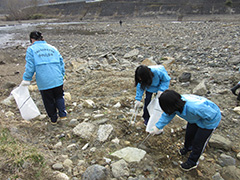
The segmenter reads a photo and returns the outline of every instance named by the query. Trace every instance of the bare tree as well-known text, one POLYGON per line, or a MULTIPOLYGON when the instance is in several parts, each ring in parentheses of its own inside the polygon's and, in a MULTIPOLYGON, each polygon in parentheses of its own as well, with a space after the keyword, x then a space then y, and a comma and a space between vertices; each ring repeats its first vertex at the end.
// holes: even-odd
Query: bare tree
POLYGON ((21 18, 22 14, 21 16, 21 10, 25 5, 23 4, 25 3, 21 1, 23 0, 4 0, 4 4, 8 14, 14 19, 19 20, 17 19, 21 18))
MULTIPOLYGON (((6 10, 9 15, 9 19, 16 20, 26 19, 27 15, 22 10, 23 8, 28 7, 37 7, 37 5, 42 1, 36 0, 3 0, 3 6, 4 6, 6 10)), ((34 13, 36 12, 31 12, 34 13)))

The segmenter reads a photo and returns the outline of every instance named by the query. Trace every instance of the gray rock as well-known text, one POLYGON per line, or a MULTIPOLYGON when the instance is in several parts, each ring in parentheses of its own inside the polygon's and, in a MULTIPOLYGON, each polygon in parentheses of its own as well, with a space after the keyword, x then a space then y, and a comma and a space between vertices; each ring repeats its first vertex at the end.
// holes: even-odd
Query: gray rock
POLYGON ((180 84, 182 85, 180 86, 184 87, 188 87, 190 84, 190 82, 185 82, 180 84))
POLYGON ((232 110, 238 114, 240 114, 240 106, 236 107, 232 110))
POLYGON ((63 168, 63 164, 61 163, 56 163, 52 165, 52 168, 55 170, 62 170, 63 168))
POLYGON ((109 177, 109 171, 105 167, 98 165, 93 165, 89 167, 88 167, 84 173, 83 174, 81 179, 84 180, 107 180, 111 179, 109 177))
POLYGON ((57 179, 60 180, 69 180, 70 179, 65 173, 59 172, 58 173, 56 176, 57 179))
POLYGON ((110 120, 106 118, 101 118, 103 119, 95 120, 94 119, 94 124, 97 124, 98 125, 106 123, 106 122, 110 120))
POLYGON ((214 180, 224 180, 218 171, 212 178, 214 180))
POLYGON ((112 156, 116 156, 120 158, 122 158, 128 162, 138 162, 145 156, 146 152, 146 151, 136 148, 130 147, 126 147, 111 154, 112 156))
POLYGON ((5 99, 0 102, 3 104, 9 106, 11 106, 14 101, 14 97, 11 95, 9 96, 5 99))
POLYGON ((233 65, 237 65, 240 64, 240 55, 236 56, 234 56, 228 60, 229 63, 233 65))
POLYGON ((124 55, 124 58, 130 58, 138 55, 139 54, 139 50, 135 49, 129 52, 124 55))
POLYGON ((236 166, 226 166, 228 167, 224 167, 221 171, 221 174, 224 180, 239 180, 240 178, 240 169, 235 167, 236 166))
POLYGON ((93 135, 93 134, 95 127, 93 124, 86 122, 85 122, 78 124, 73 130, 73 132, 74 134, 86 139, 90 139, 93 135))
POLYGON ((232 142, 229 140, 225 138, 220 135, 216 134, 213 134, 209 141, 209 145, 212 147, 217 148, 228 150, 232 149, 231 148, 232 142))
POLYGON ((98 139, 101 143, 102 142, 106 141, 109 136, 111 133, 113 129, 112 125, 108 124, 104 125, 100 125, 97 135, 98 135, 98 139))
POLYGON ((142 175, 140 175, 136 177, 130 177, 126 180, 151 180, 148 178, 146 178, 142 175))
POLYGON ((240 151, 237 155, 237 159, 240 160, 240 151))
POLYGON ((193 94, 196 94, 202 96, 206 94, 207 92, 207 88, 205 84, 205 80, 202 80, 193 90, 193 94))
POLYGON ((78 120, 77 119, 73 119, 71 120, 70 121, 68 125, 71 127, 75 127, 78 123, 78 120))
POLYGON ((122 159, 118 161, 112 164, 111 164, 113 176, 116 178, 124 177, 128 177, 129 175, 129 171, 128 164, 122 159))
POLYGON ((66 161, 65 159, 63 163, 64 167, 70 168, 71 166, 72 168, 73 163, 72 160, 68 159, 66 159, 66 161))
POLYGON ((53 146, 55 149, 62 147, 62 142, 60 141, 53 146))
POLYGON ((236 160, 230 156, 229 156, 225 154, 221 154, 219 160, 219 164, 222 166, 228 166, 235 165, 236 164, 236 160))
POLYGON ((179 77, 179 82, 189 82, 191 79, 191 73, 186 72, 182 73, 179 77))
POLYGON ((90 109, 95 107, 95 102, 90 99, 88 99, 84 101, 83 106, 84 107, 90 108, 90 109))

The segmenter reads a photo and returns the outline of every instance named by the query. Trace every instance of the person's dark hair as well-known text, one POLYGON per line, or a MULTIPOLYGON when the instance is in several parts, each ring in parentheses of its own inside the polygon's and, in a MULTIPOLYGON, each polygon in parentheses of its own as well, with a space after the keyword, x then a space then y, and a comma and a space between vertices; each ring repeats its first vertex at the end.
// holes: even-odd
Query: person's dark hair
POLYGON ((182 113, 184 106, 186 102, 181 99, 181 95, 175 91, 173 90, 165 90, 161 95, 159 98, 159 102, 160 106, 165 113, 169 115, 173 114, 176 110, 177 111, 181 113, 182 113))
POLYGON ((148 67, 144 65, 139 65, 141 66, 138 66, 135 72, 135 85, 136 87, 139 82, 141 85, 141 89, 143 89, 143 90, 147 87, 149 87, 152 83, 152 79, 154 75, 149 67, 148 67))
POLYGON ((44 40, 41 32, 37 31, 34 31, 30 33, 30 43, 32 38, 33 39, 40 41, 43 41, 44 40))

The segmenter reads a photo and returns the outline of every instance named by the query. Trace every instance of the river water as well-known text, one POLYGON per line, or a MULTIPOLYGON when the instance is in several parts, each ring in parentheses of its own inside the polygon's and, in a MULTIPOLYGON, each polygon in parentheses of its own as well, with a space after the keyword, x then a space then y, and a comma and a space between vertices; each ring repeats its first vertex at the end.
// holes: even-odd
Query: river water
POLYGON ((19 46, 25 47, 29 45, 29 33, 32 31, 40 29, 40 27, 46 26, 45 27, 45 29, 52 29, 55 27, 54 26, 70 24, 85 24, 88 22, 59 22, 61 23, 55 22, 38 22, 34 23, 26 23, 6 24, 0 24, 0 48, 3 49, 8 47, 19 46))
POLYGON ((29 32, 30 30, 35 28, 37 25, 38 24, 23 23, 23 24, 0 25, 0 48, 4 48, 22 45, 20 46, 25 46, 29 44, 28 42, 29 36, 28 38, 29 32))

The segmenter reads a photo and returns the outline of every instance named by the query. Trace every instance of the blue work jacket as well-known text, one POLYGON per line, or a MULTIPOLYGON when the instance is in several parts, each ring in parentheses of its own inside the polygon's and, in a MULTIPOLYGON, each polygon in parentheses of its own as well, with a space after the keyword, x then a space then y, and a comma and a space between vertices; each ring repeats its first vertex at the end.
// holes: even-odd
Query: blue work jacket
POLYGON ((152 84, 144 89, 141 88, 141 84, 139 83, 137 84, 136 89, 136 94, 135 99, 139 101, 141 101, 143 94, 145 90, 152 93, 157 93, 159 91, 163 91, 169 88, 170 81, 171 79, 163 65, 157 65, 155 66, 149 66, 149 67, 154 75, 152 80, 152 84))
POLYGON ((29 46, 27 50, 25 59, 26 59, 25 71, 23 75, 23 80, 30 81, 31 81, 34 74, 35 72, 36 74, 36 79, 37 85, 39 90, 44 90, 49 89, 63 85, 63 81, 65 73, 63 58, 62 57, 57 49, 44 41, 36 41, 30 46, 29 46))
POLYGON ((217 127, 218 126, 221 119, 221 113, 219 108, 216 104, 204 97, 199 96, 195 95, 185 94, 187 95, 182 95, 182 100, 186 101, 183 111, 181 113, 177 111, 170 115, 167 114, 163 112, 163 113, 156 125, 157 128, 161 129, 171 121, 174 117, 176 115, 184 119, 190 123, 194 123, 198 126, 205 129, 213 129, 217 127))

